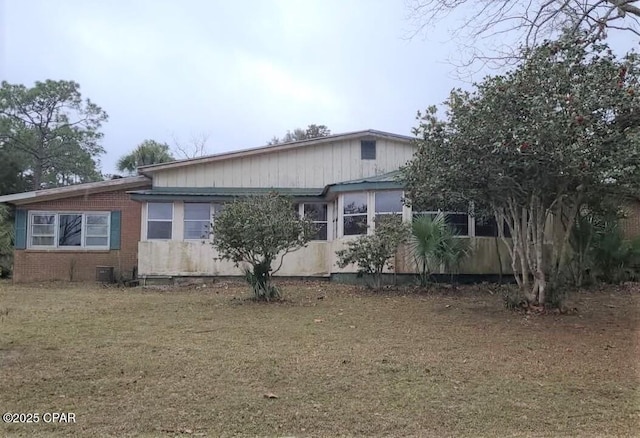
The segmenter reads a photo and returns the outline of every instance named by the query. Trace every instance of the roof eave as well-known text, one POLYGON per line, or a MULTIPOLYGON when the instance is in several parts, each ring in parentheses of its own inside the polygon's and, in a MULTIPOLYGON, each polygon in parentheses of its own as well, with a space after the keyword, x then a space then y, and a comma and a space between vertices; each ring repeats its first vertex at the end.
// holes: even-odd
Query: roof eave
POLYGON ((0 203, 4 203, 17 206, 30 204, 64 198, 74 197, 84 195, 120 190, 124 190, 143 187, 152 185, 150 179, 145 176, 130 177, 112 180, 80 184, 15 194, 0 196, 0 203))

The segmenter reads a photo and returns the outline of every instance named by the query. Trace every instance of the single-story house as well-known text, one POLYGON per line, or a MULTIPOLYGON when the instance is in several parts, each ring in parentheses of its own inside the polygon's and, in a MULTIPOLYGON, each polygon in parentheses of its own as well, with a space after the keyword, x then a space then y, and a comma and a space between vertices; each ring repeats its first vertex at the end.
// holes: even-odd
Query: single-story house
MULTIPOLYGON (((230 262, 218 260, 216 250, 209 243, 208 228, 216 212, 224 207, 224 203, 246 195, 275 191, 293 197, 301 216, 312 211, 319 228, 316 238, 306 247, 287 255, 278 276, 337 277, 356 272, 356 267, 337 268, 335 254, 347 241, 365 233, 374 233, 374 217, 394 213, 409 221, 414 212, 403 204, 403 186, 397 179, 398 169, 412 158, 416 148, 413 138, 374 130, 368 130, 288 143, 273 145, 141 167, 138 176, 5 196, 0 196, 0 201, 16 207, 16 243, 13 281, 20 282, 54 279, 89 280, 95 278, 96 267, 114 266, 116 278, 127 278, 135 270, 141 279, 226 276, 240 275, 242 271, 230 262)), ((474 256, 463 263, 460 272, 470 274, 495 274, 501 271, 509 272, 508 254, 503 250, 498 258, 495 226, 482 224, 465 213, 450 212, 449 219, 460 235, 473 239, 474 256)), ((415 265, 405 254, 399 254, 394 264, 396 273, 414 273, 415 265)))

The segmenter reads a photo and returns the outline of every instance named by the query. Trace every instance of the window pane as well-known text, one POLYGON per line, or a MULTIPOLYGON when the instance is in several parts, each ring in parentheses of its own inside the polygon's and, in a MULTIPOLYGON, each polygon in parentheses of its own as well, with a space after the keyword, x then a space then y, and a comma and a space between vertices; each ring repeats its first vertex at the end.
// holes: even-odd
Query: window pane
POLYGON ((202 220, 209 221, 211 213, 210 212, 210 203, 184 203, 184 220, 202 220))
POLYGON ((107 236, 108 232, 108 227, 105 225, 87 225, 85 230, 85 234, 88 236, 107 236))
POLYGON ((166 221, 148 221, 148 225, 147 236, 148 239, 171 239, 172 233, 172 222, 166 221))
POLYGON ((108 225, 109 219, 108 215, 104 214, 100 215, 86 215, 86 220, 88 225, 104 225, 104 226, 108 225))
POLYGON ((451 213, 446 215, 446 221, 449 226, 454 230, 457 235, 461 235, 466 236, 469 234, 468 229, 468 215, 466 214, 451 213))
POLYGON ((314 203, 312 204, 304 204, 304 215, 314 221, 327 221, 327 204, 319 203, 314 203))
POLYGON ((384 212, 402 212, 402 191, 385 191, 381 192, 375 192, 375 213, 384 212))
POLYGON ((47 237, 33 236, 32 239, 32 245, 37 246, 53 246, 54 244, 54 237, 52 236, 47 237))
POLYGON ((475 223, 475 235, 478 236, 494 237, 498 235, 497 231, 497 226, 495 218, 483 218, 477 217, 474 219, 475 223))
POLYGON ((207 239, 209 236, 209 228, 210 226, 209 221, 187 221, 184 225, 184 239, 207 239))
POLYGON ((366 234, 367 230, 367 215, 359 215, 357 216, 350 216, 344 217, 344 235, 357 235, 366 234))
POLYGON ((59 223, 58 246, 81 246, 82 220, 82 215, 73 214, 75 215, 61 214, 59 217, 59 223))
POLYGON ((85 241, 85 245, 88 246, 108 246, 108 238, 106 237, 86 237, 85 241))
POLYGON ((34 215, 33 218, 33 224, 54 224, 55 222, 55 215, 34 215))
POLYGON ((313 240, 320 240, 324 241, 327 240, 327 223, 317 223, 313 225, 316 227, 316 233, 312 239, 313 240))
POLYGON ((348 214, 367 213, 367 193, 351 193, 344 195, 344 214, 348 214))
POLYGON ((54 235, 54 225, 32 225, 32 235, 54 235))
POLYGON ((172 219, 173 205, 172 203, 148 203, 148 219, 170 220, 172 219))
POLYGON ((375 160, 376 158, 376 142, 374 141, 368 140, 364 140, 362 141, 361 142, 361 159, 371 159, 375 160))

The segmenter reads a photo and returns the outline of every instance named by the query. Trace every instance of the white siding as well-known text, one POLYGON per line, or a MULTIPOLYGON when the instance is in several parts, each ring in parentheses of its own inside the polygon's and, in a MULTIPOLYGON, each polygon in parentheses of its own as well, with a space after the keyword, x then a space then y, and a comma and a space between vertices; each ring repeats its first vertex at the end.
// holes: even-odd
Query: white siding
POLYGON ((349 140, 291 149, 282 151, 242 157, 203 164, 199 164, 155 172, 152 185, 159 187, 295 187, 319 188, 334 183, 367 177, 396 170, 412 158, 415 149, 411 144, 387 139, 376 139, 376 160, 362 160, 360 154, 360 140, 349 140))

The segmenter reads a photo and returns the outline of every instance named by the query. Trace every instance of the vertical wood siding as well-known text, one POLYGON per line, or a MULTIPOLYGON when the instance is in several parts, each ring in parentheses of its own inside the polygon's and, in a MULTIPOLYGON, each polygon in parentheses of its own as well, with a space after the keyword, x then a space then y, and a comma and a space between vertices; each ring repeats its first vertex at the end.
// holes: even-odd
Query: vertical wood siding
POLYGON ((331 143, 302 147, 289 150, 242 157, 215 162, 159 171, 154 176, 154 187, 296 187, 319 188, 329 184, 372 176, 396 170, 411 159, 415 150, 412 145, 387 139, 376 139, 376 160, 362 160, 360 153, 360 140, 338 141, 331 143))

